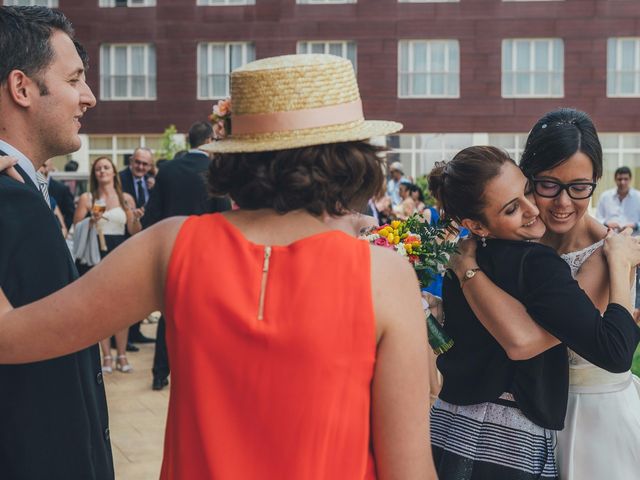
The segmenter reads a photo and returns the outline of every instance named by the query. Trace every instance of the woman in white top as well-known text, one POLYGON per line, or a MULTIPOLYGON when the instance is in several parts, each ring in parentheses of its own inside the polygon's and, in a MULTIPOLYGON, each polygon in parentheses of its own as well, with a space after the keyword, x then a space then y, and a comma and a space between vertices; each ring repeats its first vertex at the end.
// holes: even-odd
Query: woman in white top
MULTIPOLYGON (((126 234, 133 235, 141 230, 140 218, 144 213, 143 209, 135 209, 135 202, 131 195, 122 191, 120 180, 113 162, 108 157, 99 157, 93 162, 89 180, 89 192, 82 194, 79 200, 74 216, 74 225, 90 216, 90 222, 93 228, 97 229, 101 244, 100 253, 102 258, 111 252, 127 238, 126 234)), ((128 362, 126 355, 126 348, 128 328, 124 328, 115 333, 115 338, 117 353, 116 368, 124 373, 129 373, 132 369, 128 362)), ((110 338, 106 338, 100 342, 103 358, 103 372, 110 374, 113 370, 113 359, 110 348, 110 338)), ((77 263, 80 275, 86 273, 91 267, 77 263)))

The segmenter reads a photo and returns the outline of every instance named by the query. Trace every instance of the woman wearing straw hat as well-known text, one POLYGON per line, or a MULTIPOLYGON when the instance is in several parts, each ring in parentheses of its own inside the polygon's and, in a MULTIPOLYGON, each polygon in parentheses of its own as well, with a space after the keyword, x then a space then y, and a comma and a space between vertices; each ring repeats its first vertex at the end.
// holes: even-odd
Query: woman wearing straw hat
POLYGON ((233 72, 231 79, 232 100, 231 135, 204 148, 214 153, 209 180, 213 193, 228 193, 241 208, 235 212, 166 220, 128 240, 80 280, 42 301, 14 310, 0 293, 0 363, 16 363, 49 358, 82 348, 158 309, 167 316, 167 340, 172 366, 172 382, 161 479, 215 478, 220 479, 310 479, 435 478, 428 440, 428 349, 418 285, 410 265, 392 252, 371 246, 346 234, 328 229, 321 219, 326 215, 341 215, 366 203, 384 182, 380 151, 365 140, 400 130, 400 123, 364 120, 355 75, 349 61, 328 55, 294 55, 255 61, 233 72), (143 249, 149 253, 133 266, 129 260, 143 249))

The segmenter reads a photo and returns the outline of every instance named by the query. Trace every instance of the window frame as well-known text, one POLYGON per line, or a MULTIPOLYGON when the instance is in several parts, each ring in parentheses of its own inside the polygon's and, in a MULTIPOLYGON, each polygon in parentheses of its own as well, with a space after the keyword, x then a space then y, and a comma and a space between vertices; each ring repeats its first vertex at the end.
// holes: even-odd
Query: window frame
MULTIPOLYGON (((461 97, 460 90, 460 42, 456 39, 401 39, 398 41, 397 80, 397 96, 401 99, 457 99, 461 97), (418 43, 425 43, 427 51, 426 66, 426 72, 416 72, 412 69, 406 72, 402 72, 402 51, 403 45, 407 45, 408 50, 407 59, 409 67, 413 68, 414 50, 413 45, 418 43), (422 74, 427 75, 427 94, 413 94, 411 93, 403 94, 402 89, 402 79, 403 75, 415 75, 422 74), (431 75, 445 75, 444 88, 448 91, 449 77, 455 74, 457 82, 457 92, 453 94, 446 93, 442 94, 434 94, 429 92, 432 87, 432 80, 431 75), (445 43, 445 66, 443 72, 432 72, 430 65, 431 51, 431 46, 437 43, 445 43), (457 46, 457 60, 456 70, 451 70, 451 45, 457 46)), ((409 92, 411 92, 411 81, 409 81, 409 92)))
POLYGON ((154 43, 106 43, 100 45, 100 101, 157 101, 157 58, 154 43), (134 75, 130 73, 132 69, 132 47, 139 47, 144 46, 145 70, 144 75, 134 75), (127 47, 127 74, 121 75, 114 71, 115 67, 114 56, 115 48, 120 47, 127 47), (131 94, 133 86, 132 78, 136 76, 143 76, 145 79, 145 96, 134 96, 131 94), (115 95, 115 81, 117 77, 127 77, 127 96, 121 97, 115 95), (104 50, 107 46, 110 51, 109 55, 110 71, 107 75, 104 71, 104 50), (109 82, 109 96, 105 96, 105 82, 109 82), (154 65, 151 65, 150 51, 153 51, 153 55, 154 65), (149 91, 153 89, 153 94, 149 91))
POLYGON ((116 5, 116 0, 99 0, 99 8, 120 8, 124 7, 129 8, 137 8, 154 7, 158 6, 156 0, 143 0, 143 4, 134 4, 130 3, 134 0, 127 0, 127 6, 120 6, 116 5))
POLYGON ((324 54, 329 54, 330 45, 340 45, 342 50, 340 57, 351 61, 355 71, 357 74, 357 57, 358 55, 357 42, 352 40, 299 40, 296 45, 296 52, 299 54, 303 54, 314 53, 310 51, 300 51, 303 44, 308 46, 307 50, 311 50, 312 45, 323 45, 324 54), (349 45, 353 45, 354 51, 354 58, 350 59, 347 55, 349 45))
MULTIPOLYGON (((4 0, 3 3, 4 6, 38 6, 38 0, 27 0, 26 5, 22 5, 19 0, 4 0)), ((59 8, 59 0, 44 0, 47 5, 39 5, 44 6, 50 8, 59 8)))
POLYGON ((636 98, 640 97, 640 37, 611 37, 607 39, 607 69, 606 92, 607 98, 636 98), (621 43, 630 41, 633 41, 635 50, 634 55, 634 64, 633 69, 628 70, 624 70, 622 63, 623 50, 621 43), (620 85, 622 80, 621 77, 624 74, 630 74, 634 77, 634 89, 633 93, 621 93, 620 85), (612 58, 610 58, 612 46, 615 50, 615 65, 611 67, 612 58))
POLYGON ((231 42, 199 42, 196 46, 197 51, 196 60, 197 64, 196 68, 197 80, 197 100, 216 100, 226 98, 230 96, 230 75, 231 71, 230 58, 230 48, 234 45, 242 45, 242 54, 243 60, 241 66, 249 62, 255 60, 255 43, 252 41, 233 41, 231 42), (224 75, 226 79, 225 95, 216 95, 214 91, 215 87, 212 83, 210 95, 204 96, 201 94, 202 88, 202 79, 206 76, 208 82, 210 77, 224 75), (213 65, 212 56, 212 46, 225 46, 225 73, 215 73, 211 70, 213 65), (201 46, 207 46, 207 67, 208 73, 202 74, 200 70, 201 62, 201 46), (252 46, 252 57, 248 53, 248 46, 252 46))
POLYGON ((501 51, 501 98, 564 98, 565 94, 564 83, 565 66, 564 57, 564 39, 555 37, 543 38, 506 38, 502 40, 501 51), (535 54, 535 43, 548 42, 548 65, 550 69, 545 71, 535 70, 536 57, 535 54), (517 61, 517 43, 529 42, 529 70, 524 72, 516 70, 517 61), (549 93, 540 94, 535 92, 535 84, 534 79, 536 74, 545 74, 549 76, 549 93), (517 75, 528 74, 530 87, 529 93, 517 93, 517 75), (511 42, 511 71, 505 71, 505 58, 506 44, 511 42), (553 71, 557 45, 561 50, 560 54, 561 68, 560 72, 553 71), (561 93, 553 93, 554 81, 554 75, 560 75, 561 81, 561 93), (506 94, 506 76, 511 76, 512 93, 506 94))

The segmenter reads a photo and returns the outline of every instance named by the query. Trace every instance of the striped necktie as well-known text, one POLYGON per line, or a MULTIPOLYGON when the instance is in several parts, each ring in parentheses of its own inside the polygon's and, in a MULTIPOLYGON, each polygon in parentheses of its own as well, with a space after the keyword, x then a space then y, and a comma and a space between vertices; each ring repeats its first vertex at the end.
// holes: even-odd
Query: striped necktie
POLYGON ((51 206, 50 199, 48 189, 48 184, 47 180, 42 173, 38 172, 36 172, 36 178, 38 182, 39 189, 50 208, 51 206))

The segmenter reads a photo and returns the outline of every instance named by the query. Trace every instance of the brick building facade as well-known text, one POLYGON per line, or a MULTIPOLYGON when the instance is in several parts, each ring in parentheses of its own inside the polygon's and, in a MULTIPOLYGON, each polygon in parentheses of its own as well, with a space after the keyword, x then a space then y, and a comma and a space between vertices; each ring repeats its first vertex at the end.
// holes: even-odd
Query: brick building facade
POLYGON ((355 64, 367 117, 401 121, 406 126, 402 134, 386 139, 395 152, 391 155, 404 163, 409 174, 420 175, 438 161, 471 144, 497 144, 518 157, 530 127, 542 113, 559 106, 574 106, 590 113, 601 131, 606 160, 604 188, 612 184, 611 171, 624 163, 640 174, 640 5, 634 0, 455 0, 424 1, 365 0, 349 3, 335 0, 4 0, 4 4, 40 3, 59 7, 73 21, 78 38, 86 45, 93 64, 87 76, 99 103, 83 120, 84 147, 77 155, 85 168, 97 154, 111 154, 121 163, 124 155, 141 142, 157 149, 160 133, 172 123, 183 133, 193 121, 206 118, 215 99, 225 96, 228 70, 251 59, 305 51, 326 51, 349 57, 355 64))

